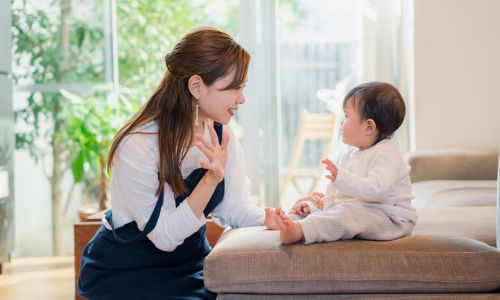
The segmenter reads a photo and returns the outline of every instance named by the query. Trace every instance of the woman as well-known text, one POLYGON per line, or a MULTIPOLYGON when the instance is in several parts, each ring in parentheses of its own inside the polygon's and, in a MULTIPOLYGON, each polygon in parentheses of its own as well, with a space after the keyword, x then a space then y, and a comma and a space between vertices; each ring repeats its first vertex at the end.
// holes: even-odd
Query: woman
POLYGON ((242 149, 237 140, 223 124, 227 124, 245 99, 242 92, 246 79, 250 55, 227 34, 215 28, 201 28, 186 35, 165 58, 167 70, 160 84, 149 100, 125 125, 116 135, 110 151, 108 168, 112 173, 111 190, 112 208, 103 219, 103 225, 86 247, 82 256, 78 290, 81 295, 93 299, 214 299, 215 295, 204 288, 202 273, 204 259, 210 250, 205 235, 205 217, 210 213, 223 225, 235 227, 263 225, 264 211, 249 204, 249 186, 242 149))

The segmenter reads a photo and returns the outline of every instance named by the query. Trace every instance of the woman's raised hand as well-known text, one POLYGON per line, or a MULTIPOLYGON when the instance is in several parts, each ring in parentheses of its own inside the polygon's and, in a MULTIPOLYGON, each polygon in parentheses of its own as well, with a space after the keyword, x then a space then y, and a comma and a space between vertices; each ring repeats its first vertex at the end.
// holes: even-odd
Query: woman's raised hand
POLYGON ((226 164, 228 155, 227 150, 229 138, 229 134, 227 132, 223 132, 221 145, 219 144, 217 135, 213 126, 208 126, 211 139, 211 141, 209 141, 199 134, 196 137, 198 141, 196 145, 205 155, 209 161, 208 163, 204 161, 200 161, 200 166, 205 169, 209 170, 208 174, 218 182, 222 181, 224 177, 224 171, 226 164))

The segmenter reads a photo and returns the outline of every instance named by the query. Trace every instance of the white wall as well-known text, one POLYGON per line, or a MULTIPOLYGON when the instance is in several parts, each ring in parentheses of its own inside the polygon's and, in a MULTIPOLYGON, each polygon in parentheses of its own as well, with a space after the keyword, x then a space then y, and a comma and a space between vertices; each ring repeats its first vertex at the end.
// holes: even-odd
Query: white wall
POLYGON ((414 0, 415 74, 415 111, 413 128, 414 132, 414 149, 449 148, 498 148, 500 141, 500 63, 500 0, 414 0))

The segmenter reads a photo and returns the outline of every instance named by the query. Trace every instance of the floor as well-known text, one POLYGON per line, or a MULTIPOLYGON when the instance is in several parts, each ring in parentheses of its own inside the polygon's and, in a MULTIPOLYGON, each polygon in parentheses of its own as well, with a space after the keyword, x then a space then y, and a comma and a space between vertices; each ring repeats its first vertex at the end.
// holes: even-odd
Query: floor
POLYGON ((74 268, 73 266, 74 260, 72 256, 64 256, 62 257, 53 257, 15 258, 9 263, 4 265, 2 275, 0 275, 0 299, 11 300, 23 300, 27 299, 34 300, 44 300, 48 299, 55 300, 63 300, 74 299, 74 268))

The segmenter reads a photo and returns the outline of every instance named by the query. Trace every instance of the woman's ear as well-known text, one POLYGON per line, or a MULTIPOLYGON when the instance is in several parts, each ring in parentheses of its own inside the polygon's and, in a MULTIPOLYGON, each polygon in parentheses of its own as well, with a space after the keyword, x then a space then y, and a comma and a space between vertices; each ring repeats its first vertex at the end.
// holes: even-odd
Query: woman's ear
POLYGON ((368 119, 366 122, 366 129, 367 135, 370 135, 377 134, 377 127, 375 121, 372 119, 368 119))
POLYGON ((195 99, 199 100, 200 96, 201 98, 202 89, 204 84, 202 78, 198 75, 192 75, 188 80, 188 88, 191 94, 195 99))

